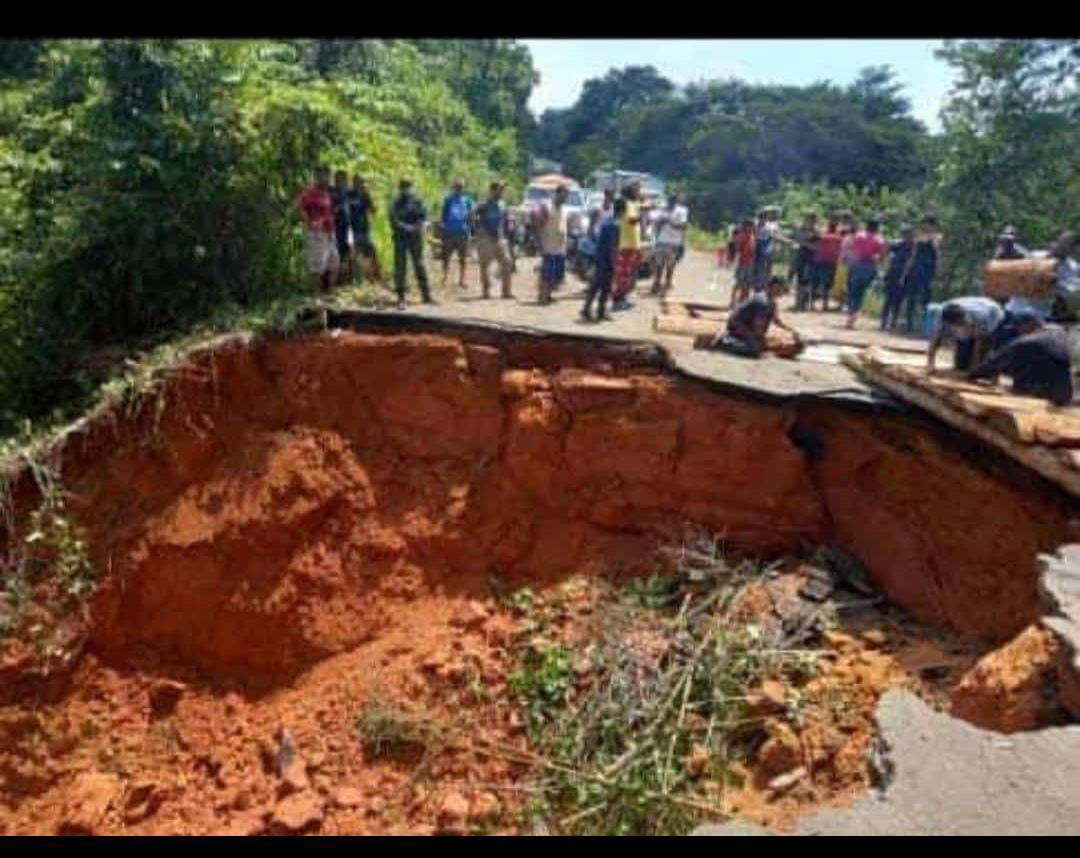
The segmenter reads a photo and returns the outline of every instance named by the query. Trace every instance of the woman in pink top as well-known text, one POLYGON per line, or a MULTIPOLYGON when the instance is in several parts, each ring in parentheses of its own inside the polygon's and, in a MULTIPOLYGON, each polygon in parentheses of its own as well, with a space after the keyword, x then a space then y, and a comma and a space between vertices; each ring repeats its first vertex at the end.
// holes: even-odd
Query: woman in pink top
POLYGON ((864 299, 866 292, 877 276, 879 264, 886 254, 887 245, 878 233, 879 225, 878 220, 867 220, 865 229, 852 236, 846 246, 846 254, 850 267, 847 288, 847 328, 853 328, 864 299))

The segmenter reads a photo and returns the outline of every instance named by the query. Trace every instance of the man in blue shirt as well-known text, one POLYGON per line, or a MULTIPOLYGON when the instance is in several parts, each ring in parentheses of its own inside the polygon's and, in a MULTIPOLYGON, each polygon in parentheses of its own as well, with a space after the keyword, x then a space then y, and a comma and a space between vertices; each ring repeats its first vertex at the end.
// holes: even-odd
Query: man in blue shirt
POLYGON ((465 289, 465 269, 473 205, 472 200, 464 193, 465 181, 459 178, 454 181, 453 189, 443 202, 441 221, 442 241, 442 283, 445 288, 448 275, 450 259, 455 252, 459 258, 459 289, 465 289))
POLYGON ((951 338, 955 342, 954 359, 954 368, 966 372, 978 365, 989 352, 994 332, 1003 321, 1005 312, 995 300, 984 296, 966 296, 949 300, 942 305, 941 326, 931 343, 928 352, 928 369, 934 371, 937 352, 944 341, 951 338))
POLYGON ((490 297, 490 285, 489 270, 492 262, 498 262, 503 298, 512 298, 511 281, 513 265, 507 243, 508 220, 506 208, 502 200, 504 186, 499 180, 491 183, 488 199, 475 208, 475 220, 481 282, 484 299, 490 297))
POLYGON ((602 219, 596 232, 596 258, 593 276, 581 314, 583 321, 611 321, 611 316, 606 313, 607 302, 611 293, 619 246, 619 220, 626 212, 626 199, 620 198, 614 202, 613 212, 602 219), (594 299, 598 299, 597 315, 594 320, 591 310, 594 299))

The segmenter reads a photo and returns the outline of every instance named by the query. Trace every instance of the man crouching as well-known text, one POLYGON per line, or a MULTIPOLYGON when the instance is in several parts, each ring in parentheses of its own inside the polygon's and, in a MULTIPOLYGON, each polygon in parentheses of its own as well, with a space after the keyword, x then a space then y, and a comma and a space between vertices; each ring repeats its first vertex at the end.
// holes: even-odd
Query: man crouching
POLYGON ((779 276, 771 276, 763 291, 756 292, 736 308, 728 320, 725 333, 718 335, 709 346, 736 355, 757 358, 766 350, 766 335, 770 325, 774 324, 779 328, 788 332, 794 337, 796 346, 801 342, 798 333, 779 319, 777 300, 789 292, 785 279, 779 276))

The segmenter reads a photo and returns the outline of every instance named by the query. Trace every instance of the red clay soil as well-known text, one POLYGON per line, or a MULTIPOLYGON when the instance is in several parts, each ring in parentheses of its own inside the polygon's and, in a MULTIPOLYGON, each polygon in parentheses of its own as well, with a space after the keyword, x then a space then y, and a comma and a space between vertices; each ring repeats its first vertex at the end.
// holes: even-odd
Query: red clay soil
MULTIPOLYGON (((444 817, 472 827, 493 824, 492 796, 474 784, 506 780, 511 762, 456 753, 430 763, 469 784, 465 792, 372 810, 386 795, 381 783, 405 784, 411 768, 366 764, 349 741, 359 701, 380 693, 461 715, 463 666, 440 674, 439 659, 472 664, 486 686, 500 684, 498 617, 463 630, 453 615, 487 596, 491 580, 542 587, 569 576, 611 569, 646 571, 657 543, 678 538, 688 522, 723 535, 731 547, 767 557, 829 542, 859 555, 885 593, 917 616, 986 636, 1006 638, 1036 616, 1035 554, 1063 540, 1065 503, 1050 491, 1026 491, 904 423, 813 407, 780 407, 723 396, 610 353, 582 356, 552 343, 481 346, 442 336, 382 336, 337 332, 290 340, 236 341, 194 354, 134 420, 102 416, 57 452, 63 481, 103 579, 84 624, 87 654, 71 673, 45 684, 26 679, 35 654, 25 641, 8 639, 0 653, 0 680, 12 705, 2 712, 5 751, 0 757, 0 821, 7 832, 68 830, 207 831, 220 829, 414 830, 444 817), (318 783, 285 786, 265 756, 285 724, 318 783), (796 423, 822 440, 824 453, 814 464, 788 436, 796 423)), ((479 719, 501 743, 522 742, 507 710, 479 719)), ((24 474, 14 485, 17 510, 34 508, 34 487, 24 474)))
POLYGON ((952 693, 952 714, 981 727, 1007 733, 1034 729, 1069 719, 1067 710, 1070 700, 1068 684, 1073 675, 1065 649, 1056 635, 1035 623, 1003 646, 987 654, 960 679, 952 693))

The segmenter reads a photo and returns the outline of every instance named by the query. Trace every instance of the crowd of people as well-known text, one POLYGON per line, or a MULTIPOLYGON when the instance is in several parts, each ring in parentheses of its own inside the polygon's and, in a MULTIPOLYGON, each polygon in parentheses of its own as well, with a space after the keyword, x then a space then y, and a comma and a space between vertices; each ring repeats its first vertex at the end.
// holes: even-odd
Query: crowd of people
MULTIPOLYGON (((430 226, 427 208, 409 179, 402 179, 389 211, 393 250, 393 282, 400 310, 405 307, 407 272, 411 265, 424 303, 434 304, 424 258, 425 241, 430 231, 437 240, 437 255, 442 265, 442 286, 446 287, 453 258, 457 258, 457 286, 463 290, 469 250, 476 247, 483 298, 492 297, 491 268, 496 266, 503 298, 512 298, 519 226, 504 200, 505 184, 497 181, 490 183, 487 196, 479 205, 466 193, 464 180, 457 179, 444 200, 437 221, 430 226)), ((633 182, 617 195, 607 190, 601 203, 590 213, 587 234, 574 246, 587 247, 592 260, 583 318, 591 322, 611 318, 607 310, 631 309, 630 296, 638 280, 646 242, 651 241, 652 294, 665 295, 672 287, 674 271, 683 256, 689 217, 685 197, 674 197, 663 207, 652 206, 642 200, 641 183, 633 182)), ((366 276, 385 285, 376 248, 371 236, 372 219, 378 210, 363 176, 337 172, 331 185, 329 168, 316 168, 313 183, 300 193, 295 203, 307 229, 307 267, 314 290, 328 291, 332 287, 366 276)), ((536 237, 540 256, 537 272, 537 301, 546 306, 565 281, 571 235, 567 186, 558 186, 549 199, 531 208, 529 227, 536 237)))
MULTIPOLYGON (((914 331, 927 312, 939 256, 937 223, 928 215, 917 227, 903 226, 897 239, 887 242, 876 219, 868 218, 859 229, 850 213, 830 214, 820 228, 815 214, 807 214, 791 236, 780 226, 780 209, 767 207, 733 228, 720 260, 736 267, 728 323, 711 345, 740 356, 757 357, 765 351, 767 330, 773 325, 788 331, 798 343, 798 334, 780 320, 778 301, 795 284, 794 312, 813 310, 817 301, 828 312, 830 294, 845 293, 846 327, 854 328, 868 290, 880 276, 885 292, 880 329, 914 331), (792 250, 787 279, 773 272, 781 247, 792 250)), ((985 296, 967 296, 944 302, 929 350, 928 365, 933 371, 939 349, 947 339, 955 342, 954 367, 975 379, 1011 375, 1015 391, 1063 404, 1073 399, 1069 342, 1062 328, 1047 321, 1056 309, 1019 299, 1001 302, 985 296)), ((610 312, 629 309, 647 246, 653 275, 651 294, 665 297, 672 288, 674 270, 684 255, 689 215, 685 198, 676 194, 660 207, 644 201, 639 182, 631 182, 617 194, 609 189, 588 216, 586 235, 592 262, 580 318, 587 323, 612 319, 610 312)), ((335 174, 321 166, 295 202, 307 227, 307 264, 314 288, 324 290, 362 275, 386 285, 371 230, 377 207, 362 175, 335 174)), ((513 298, 516 223, 504 200, 505 184, 492 181, 484 201, 475 203, 458 179, 444 200, 435 227, 445 288, 454 256, 458 261, 458 288, 465 289, 466 263, 471 247, 476 247, 483 298, 492 297, 491 268, 496 266, 502 298, 513 298)), ((433 303, 424 257, 429 212, 409 179, 402 179, 389 210, 394 255, 393 278, 399 308, 405 307, 407 269, 411 264, 424 303, 433 303)), ((571 236, 567 186, 559 186, 527 215, 541 255, 537 269, 537 302, 546 306, 565 281, 571 236)), ((1065 232, 1044 255, 1057 259, 1058 297, 1080 291, 1080 238, 1065 232)), ((1017 260, 1036 255, 1020 245, 1015 229, 1007 227, 999 237, 994 259, 1017 260)))
POLYGON ((786 234, 779 222, 780 210, 776 207, 764 207, 755 218, 748 218, 732 228, 727 246, 722 248, 721 261, 735 266, 735 283, 731 298, 732 308, 748 299, 753 291, 763 291, 773 275, 774 263, 782 246, 793 249, 789 278, 797 284, 794 311, 813 310, 818 299, 824 312, 829 310, 829 295, 843 293, 848 327, 854 328, 869 289, 882 274, 886 297, 880 320, 881 329, 898 330, 902 314, 908 332, 913 331, 930 301, 931 287, 937 266, 939 240, 935 220, 927 216, 918 228, 903 226, 900 239, 887 242, 880 233, 880 221, 870 218, 858 229, 851 213, 829 214, 824 227, 819 227, 816 214, 808 213, 793 235, 786 234))

